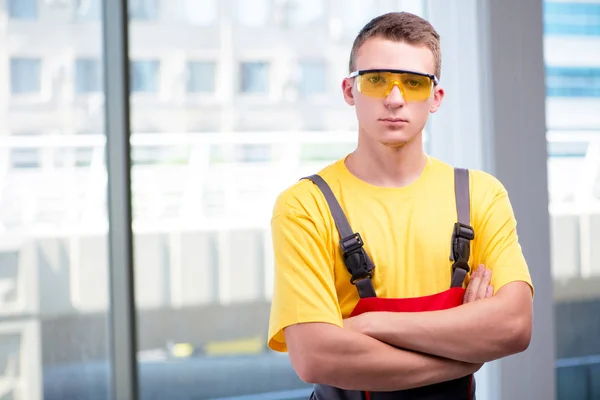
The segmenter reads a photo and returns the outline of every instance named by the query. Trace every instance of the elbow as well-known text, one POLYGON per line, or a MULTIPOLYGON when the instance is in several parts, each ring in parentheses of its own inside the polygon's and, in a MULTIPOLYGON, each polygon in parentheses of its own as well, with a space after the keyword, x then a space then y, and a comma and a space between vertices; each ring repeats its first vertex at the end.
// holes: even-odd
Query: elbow
POLYGON ((508 344, 509 354, 515 354, 523 352, 527 350, 530 344, 532 335, 532 322, 530 318, 518 318, 511 327, 509 334, 508 344))
POLYGON ((515 348, 517 352, 523 352, 527 350, 529 346, 531 341, 532 331, 531 324, 521 329, 517 335, 517 339, 515 341, 515 348))
POLYGON ((486 363, 526 351, 530 345, 531 337, 531 324, 519 321, 512 323, 504 323, 504 329, 498 331, 499 335, 494 338, 492 342, 482 348, 480 348, 481 352, 477 354, 472 354, 472 357, 462 359, 463 361, 476 364, 486 363))
POLYGON ((290 354, 290 358, 293 368, 300 379, 305 383, 313 385, 320 384, 326 384, 327 381, 326 376, 326 370, 324 360, 320 359, 309 352, 306 351, 301 354, 294 357, 290 354))
POLYGON ((332 328, 326 324, 306 324, 290 327, 285 331, 289 357, 293 368, 298 377, 304 382, 308 384, 330 384, 329 379, 336 376, 336 365, 339 364, 339 357, 337 357, 335 352, 330 351, 331 345, 332 329, 335 334, 337 328, 332 328))
POLYGON ((316 384, 319 380, 319 374, 316 370, 314 366, 306 360, 301 360, 303 361, 294 366, 295 371, 298 376, 304 383, 309 384, 316 384))

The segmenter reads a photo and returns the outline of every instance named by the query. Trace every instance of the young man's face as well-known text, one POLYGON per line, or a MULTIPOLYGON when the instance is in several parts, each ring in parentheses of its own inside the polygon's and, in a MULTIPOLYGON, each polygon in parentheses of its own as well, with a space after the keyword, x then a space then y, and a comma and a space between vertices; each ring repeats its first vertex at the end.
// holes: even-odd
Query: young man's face
MULTIPOLYGON (((353 78, 345 78, 342 87, 345 100, 348 104, 354 106, 361 132, 368 139, 394 147, 402 146, 416 137, 422 132, 430 113, 437 111, 443 97, 443 89, 433 85, 430 79, 419 75, 382 73, 377 73, 353 78), (425 88, 428 82, 431 82, 429 89, 425 88)), ((355 72, 374 69, 386 69, 399 70, 431 75, 435 74, 435 63, 433 53, 426 46, 414 46, 406 43, 392 41, 380 38, 370 38, 360 47, 355 60, 355 72)))

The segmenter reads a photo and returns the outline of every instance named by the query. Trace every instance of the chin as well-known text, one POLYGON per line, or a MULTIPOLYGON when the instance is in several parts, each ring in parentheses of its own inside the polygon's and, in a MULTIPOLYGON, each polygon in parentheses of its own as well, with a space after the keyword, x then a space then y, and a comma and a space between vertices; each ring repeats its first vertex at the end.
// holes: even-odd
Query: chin
POLYGON ((408 145, 408 141, 393 141, 395 142, 389 141, 384 141, 380 143, 387 147, 392 149, 396 149, 403 148, 407 143, 408 145))
POLYGON ((401 130, 389 131, 389 130, 381 133, 378 138, 379 142, 389 147, 402 147, 415 139, 417 135, 401 130))

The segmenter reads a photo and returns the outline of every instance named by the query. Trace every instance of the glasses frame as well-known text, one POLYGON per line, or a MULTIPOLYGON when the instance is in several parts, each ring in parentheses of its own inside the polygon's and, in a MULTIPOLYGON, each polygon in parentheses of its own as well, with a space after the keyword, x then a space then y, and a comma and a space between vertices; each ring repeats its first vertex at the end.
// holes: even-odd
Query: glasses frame
POLYGON ((407 70, 391 69, 369 69, 365 70, 358 70, 351 73, 347 78, 354 78, 361 75, 368 73, 384 72, 400 74, 407 73, 430 78, 434 86, 436 86, 439 84, 439 80, 435 75, 407 70))

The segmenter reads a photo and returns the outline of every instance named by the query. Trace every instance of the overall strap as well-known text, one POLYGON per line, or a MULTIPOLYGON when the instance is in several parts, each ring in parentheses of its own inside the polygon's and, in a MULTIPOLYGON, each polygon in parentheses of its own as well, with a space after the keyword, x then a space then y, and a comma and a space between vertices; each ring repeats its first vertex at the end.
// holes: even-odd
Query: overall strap
POLYGON ((470 253, 470 243, 474 238, 474 231, 470 223, 470 203, 469 180, 469 173, 468 169, 454 168, 455 190, 455 195, 458 221, 454 226, 451 246, 452 246, 450 259, 454 262, 452 266, 452 276, 451 287, 462 287, 466 276, 470 269, 468 264, 470 253))
POLYGON ((348 220, 340 205, 328 184, 320 176, 315 174, 305 178, 311 180, 322 192, 327 202, 341 239, 340 246, 343 252, 344 263, 351 276, 350 282, 356 286, 361 298, 376 297, 374 286, 372 280, 372 272, 375 266, 366 252, 363 247, 364 243, 359 233, 355 233, 351 228, 348 220))

